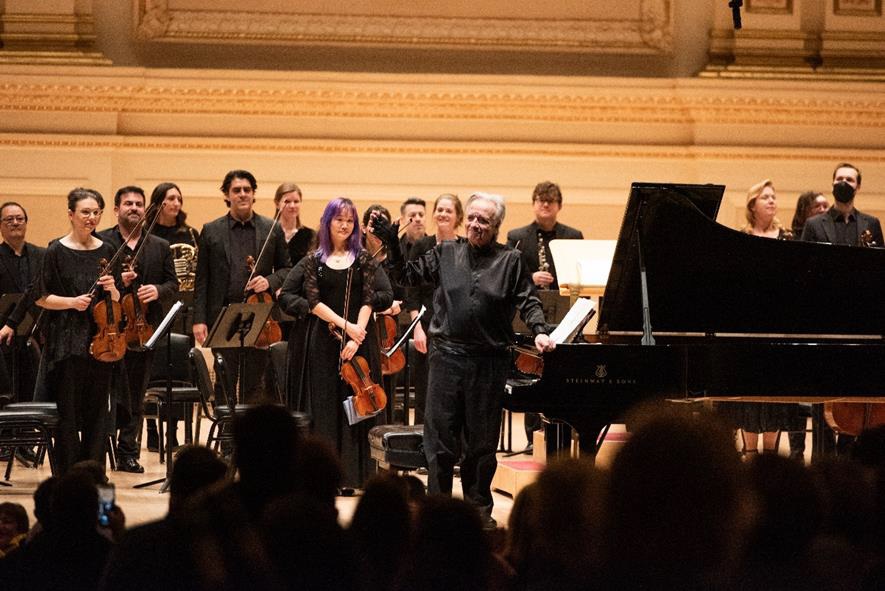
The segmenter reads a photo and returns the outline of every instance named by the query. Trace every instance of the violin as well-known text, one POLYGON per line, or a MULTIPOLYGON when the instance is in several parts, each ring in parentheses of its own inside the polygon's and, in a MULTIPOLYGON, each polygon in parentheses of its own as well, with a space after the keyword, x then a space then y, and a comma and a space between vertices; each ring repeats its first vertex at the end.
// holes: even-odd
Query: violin
MULTIPOLYGON (((131 349, 141 349, 154 333, 154 328, 147 322, 147 309, 148 305, 140 300, 137 295, 139 282, 134 281, 121 299, 121 304, 126 323, 124 330, 127 344, 131 349)), ((136 271, 136 266, 133 257, 127 255, 123 264, 124 271, 136 271)))
MULTIPOLYGON (((383 388, 372 380, 368 363, 366 359, 359 355, 355 355, 350 361, 342 361, 340 369, 340 377, 352 388, 354 395, 353 400, 354 408, 359 416, 367 416, 375 414, 384 409, 387 404, 387 397, 383 388)), ((329 329, 333 336, 344 342, 344 337, 333 323, 329 323, 329 329)))
MULTIPOLYGON (((98 327, 90 345, 90 353, 96 360, 104 362, 113 362, 118 361, 124 357, 127 346, 127 339, 125 331, 121 331, 119 326, 122 319, 122 307, 120 303, 113 300, 109 293, 105 292, 92 307, 94 321, 98 327)), ((104 258, 99 260, 99 276, 93 284, 89 291, 95 297, 99 297, 98 282, 101 277, 114 267, 122 254, 131 237, 136 233, 147 217, 158 206, 152 206, 147 209, 122 242, 110 261, 104 258)), ((140 247, 136 252, 135 257, 146 242, 144 238, 140 247)), ((165 203, 160 203, 158 211, 164 208, 165 203)), ((150 229, 160 216, 156 215, 150 229)))
POLYGON ((402 349, 398 349, 389 354, 390 350, 396 344, 397 330, 397 324, 396 320, 393 316, 386 314, 375 314, 376 326, 376 333, 379 349, 382 353, 381 357, 382 375, 392 375, 398 373, 405 367, 406 359, 402 349))
MULTIPOLYGON (((104 291, 104 295, 92 306, 93 318, 98 328, 90 344, 90 354, 97 360, 103 362, 116 362, 123 358, 126 352, 127 344, 125 333, 120 330, 120 323, 122 316, 122 308, 120 303, 113 300, 110 293, 104 291)), ((99 262, 100 271, 99 275, 103 276, 110 267, 108 260, 103 258, 99 262)))
MULTIPOLYGON (((278 322, 269 316, 260 332, 255 345, 258 348, 267 348, 272 344, 282 340, 282 332, 278 322)), ((272 295, 266 291, 259 293, 253 293, 247 296, 246 303, 271 303, 274 301, 272 295)), ((255 259, 251 256, 246 256, 246 263, 253 276, 255 271, 255 259)))

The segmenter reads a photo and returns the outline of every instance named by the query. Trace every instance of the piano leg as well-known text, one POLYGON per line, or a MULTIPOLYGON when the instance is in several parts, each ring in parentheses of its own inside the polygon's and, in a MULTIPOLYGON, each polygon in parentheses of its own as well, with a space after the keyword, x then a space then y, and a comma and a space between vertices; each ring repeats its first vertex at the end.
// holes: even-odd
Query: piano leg
MULTIPOLYGON (((563 428, 569 432, 568 444, 562 449, 560 455, 569 454, 571 447, 571 430, 576 431, 578 440, 580 457, 593 459, 594 461, 598 451, 604 440, 610 426, 610 424, 602 420, 585 417, 580 417, 567 420, 558 420, 553 424, 561 424, 563 428)), ((548 455, 550 444, 548 438, 548 455)))
POLYGON ((562 421, 552 421, 545 419, 543 421, 545 440, 546 454, 546 458, 565 457, 571 456, 572 428, 569 424, 562 421))

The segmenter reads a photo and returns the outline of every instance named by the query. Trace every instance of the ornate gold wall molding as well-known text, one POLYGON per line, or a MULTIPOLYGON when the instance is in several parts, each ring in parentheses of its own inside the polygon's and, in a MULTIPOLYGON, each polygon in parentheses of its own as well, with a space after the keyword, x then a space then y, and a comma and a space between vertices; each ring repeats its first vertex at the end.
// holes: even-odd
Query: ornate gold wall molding
POLYGON ((574 51, 595 53, 642 54, 670 53, 673 48, 671 0, 639 0, 639 13, 620 18, 575 20, 556 18, 547 25, 535 18, 495 18, 346 14, 312 14, 293 11, 282 12, 242 11, 213 10, 209 2, 205 10, 176 9, 168 0, 133 0, 134 33, 141 41, 167 42, 354 45, 358 46, 423 47, 574 51))
POLYGON ((0 133, 0 149, 71 150, 94 150, 145 153, 238 153, 249 152, 270 154, 283 153, 287 154, 400 156, 419 157, 426 156, 479 158, 492 157, 569 159, 591 160, 731 162, 748 161, 818 162, 833 163, 846 160, 862 162, 866 165, 885 165, 885 149, 872 149, 768 148, 746 149, 724 146, 666 146, 518 144, 499 143, 417 142, 364 142, 317 140, 277 140, 261 138, 140 138, 113 136, 23 134, 0 133))
MULTIPOLYGON (((529 123, 631 125, 791 125, 831 127, 836 121, 874 129, 885 127, 885 95, 880 84, 784 83, 766 85, 764 94, 729 81, 684 79, 662 84, 654 79, 615 82, 610 79, 513 79, 489 77, 445 77, 445 83, 431 83, 428 78, 368 75, 359 80, 347 76, 318 78, 308 75, 274 79, 234 79, 169 77, 149 70, 126 70, 109 77, 105 69, 91 77, 23 73, 19 77, 0 68, 0 112, 116 113, 124 115, 199 117, 219 116, 276 117, 294 120, 368 120, 493 123, 498 122, 529 123)), ((129 131, 143 136, 161 133, 144 124, 129 131)), ((16 131, 13 123, 0 121, 0 131, 16 131)), ((31 130, 53 132, 51 127, 31 130)))

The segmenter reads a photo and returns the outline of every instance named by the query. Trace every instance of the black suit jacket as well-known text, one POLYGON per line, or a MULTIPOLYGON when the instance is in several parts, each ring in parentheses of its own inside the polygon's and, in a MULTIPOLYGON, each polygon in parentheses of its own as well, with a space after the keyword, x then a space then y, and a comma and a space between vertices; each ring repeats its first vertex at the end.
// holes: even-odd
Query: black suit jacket
MULTIPOLYGON (((521 250, 523 261, 529 274, 539 271, 540 263, 538 253, 538 233, 539 227, 536 221, 528 225, 510 231, 507 236, 507 246, 521 250)), ((581 231, 557 222, 553 228, 556 239, 584 239, 581 231)), ((553 260, 549 257, 550 272, 556 280, 550 288, 558 287, 558 281, 553 260)))
POLYGON ((40 274, 46 249, 26 242, 23 247, 22 256, 28 257, 28 277, 18 277, 16 255, 8 245, 0 245, 0 294, 15 293, 25 293, 24 297, 6 319, 5 324, 15 329, 30 309, 35 316, 40 311, 34 304, 37 298, 36 292, 31 288, 40 274))
MULTIPOLYGON (((801 238, 802 241, 836 243, 836 231, 834 218, 829 211, 808 219, 805 224, 801 238)), ((861 212, 855 209, 854 213, 857 221, 857 236, 852 245, 859 245, 860 235, 868 228, 872 234, 872 239, 877 247, 883 247, 883 234, 879 220, 875 217, 861 212)))
MULTIPOLYGON (((174 262, 169 242, 152 234, 145 237, 146 241, 136 261, 137 282, 141 285, 156 285, 159 293, 159 299, 152 302, 148 305, 147 321, 155 327, 163 319, 163 308, 161 303, 164 299, 171 298, 178 290, 178 281, 174 267, 174 262)), ((114 249, 118 249, 124 240, 118 225, 98 233, 100 239, 112 245, 114 249)))
MULTIPOLYGON (((225 303, 231 266, 235 264, 246 265, 245 261, 230 261, 229 215, 225 215, 204 225, 200 236, 195 283, 194 304, 194 324, 208 324, 210 329, 225 303)), ((272 219, 254 213, 253 219, 256 231, 256 248, 254 252, 259 253, 272 228, 273 232, 265 251, 256 264, 256 275, 264 276, 269 282, 268 292, 274 294, 282 285, 291 267, 290 259, 284 234, 278 226, 274 227, 272 219)))

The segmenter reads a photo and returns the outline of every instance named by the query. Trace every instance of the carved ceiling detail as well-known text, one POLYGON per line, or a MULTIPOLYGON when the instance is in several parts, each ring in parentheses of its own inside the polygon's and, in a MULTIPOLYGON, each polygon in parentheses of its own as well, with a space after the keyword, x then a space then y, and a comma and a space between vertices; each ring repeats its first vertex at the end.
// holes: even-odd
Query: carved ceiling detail
POLYGON ((668 53, 673 50, 671 0, 640 0, 640 11, 632 18, 597 20, 579 20, 557 19, 549 26, 540 26, 536 19, 337 14, 301 14, 294 12, 251 12, 244 18, 245 12, 212 10, 178 10, 170 8, 168 0, 134 0, 135 36, 142 41, 159 41, 225 43, 264 43, 434 47, 573 51, 606 54, 617 53, 649 54, 668 53))

